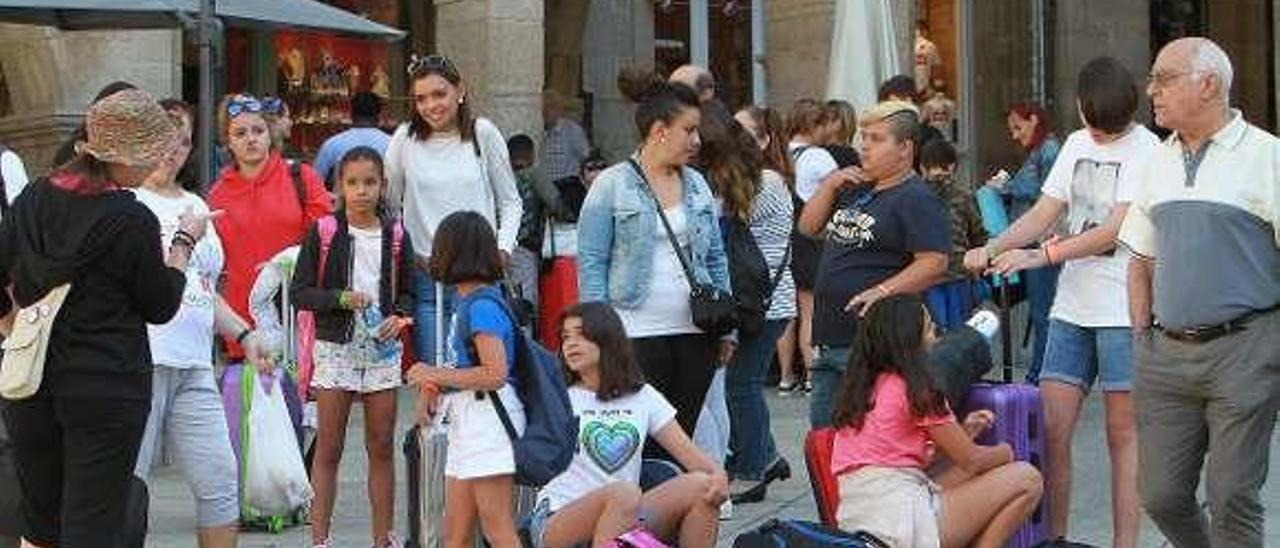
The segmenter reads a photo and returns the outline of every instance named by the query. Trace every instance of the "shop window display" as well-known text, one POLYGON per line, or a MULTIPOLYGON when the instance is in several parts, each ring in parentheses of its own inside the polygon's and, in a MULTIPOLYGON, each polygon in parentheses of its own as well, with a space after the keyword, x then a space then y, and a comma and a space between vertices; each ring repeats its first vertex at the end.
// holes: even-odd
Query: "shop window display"
MULTIPOLYGON (((277 32, 276 37, 279 95, 288 105, 295 124, 290 140, 306 156, 311 156, 328 137, 348 128, 350 124, 350 99, 357 92, 370 91, 389 101, 391 95, 388 71, 389 51, 385 43, 320 34, 295 32, 277 32)), ((391 121, 385 118, 378 123, 383 127, 390 127, 391 121)))

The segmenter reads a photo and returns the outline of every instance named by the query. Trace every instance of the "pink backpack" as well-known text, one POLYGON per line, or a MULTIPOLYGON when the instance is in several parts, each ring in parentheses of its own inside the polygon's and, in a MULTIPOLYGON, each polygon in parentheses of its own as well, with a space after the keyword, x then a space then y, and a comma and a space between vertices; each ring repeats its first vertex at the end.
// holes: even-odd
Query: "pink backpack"
POLYGON ((612 548, 671 548, 642 525, 639 525, 607 543, 605 547, 612 548))
MULTIPOLYGON (((310 386, 314 371, 314 353, 313 349, 316 339, 316 331, 314 313, 309 310, 297 310, 296 319, 298 390, 302 401, 309 401, 310 386)), ((337 219, 332 215, 327 215, 316 221, 320 245, 317 278, 317 283, 321 282, 326 269, 328 256, 337 228, 337 219)), ((391 286, 393 295, 397 294, 398 271, 403 244, 404 232, 402 223, 398 219, 393 225, 391 286)))

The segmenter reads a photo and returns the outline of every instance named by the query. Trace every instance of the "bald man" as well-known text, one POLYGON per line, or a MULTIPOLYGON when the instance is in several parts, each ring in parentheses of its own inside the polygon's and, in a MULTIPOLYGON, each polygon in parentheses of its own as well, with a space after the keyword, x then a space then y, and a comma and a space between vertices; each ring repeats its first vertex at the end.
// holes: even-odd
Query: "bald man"
POLYGON ((715 81, 711 72, 704 67, 690 64, 685 64, 673 71, 668 80, 669 82, 684 84, 696 92, 701 102, 705 104, 715 98, 716 90, 715 81))
POLYGON ((1258 493, 1267 479, 1270 445, 1280 401, 1280 233, 1280 139, 1247 122, 1228 102, 1233 74, 1230 59, 1219 46, 1201 37, 1173 41, 1161 50, 1151 70, 1147 87, 1157 124, 1175 132, 1152 153, 1148 169, 1119 234, 1119 240, 1130 252, 1128 288, 1133 336, 1134 400, 1137 414, 1141 496, 1147 512, 1175 547, 1263 547, 1264 509, 1258 493), (1196 491, 1207 454, 1206 487, 1211 523, 1197 504, 1196 491))

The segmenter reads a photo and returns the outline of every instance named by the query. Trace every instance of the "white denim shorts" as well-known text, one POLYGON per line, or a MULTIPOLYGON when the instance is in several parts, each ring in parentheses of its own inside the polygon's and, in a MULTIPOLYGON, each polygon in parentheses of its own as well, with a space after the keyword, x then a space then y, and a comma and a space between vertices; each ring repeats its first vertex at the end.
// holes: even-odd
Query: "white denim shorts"
MULTIPOLYGON (((494 404, 485 392, 460 391, 444 394, 442 404, 447 423, 448 435, 448 445, 445 475, 457 479, 469 479, 514 474, 515 470, 514 456, 510 437, 498 415, 494 404)), ((498 393, 518 434, 523 434, 525 423, 524 409, 513 387, 507 384, 498 393)))

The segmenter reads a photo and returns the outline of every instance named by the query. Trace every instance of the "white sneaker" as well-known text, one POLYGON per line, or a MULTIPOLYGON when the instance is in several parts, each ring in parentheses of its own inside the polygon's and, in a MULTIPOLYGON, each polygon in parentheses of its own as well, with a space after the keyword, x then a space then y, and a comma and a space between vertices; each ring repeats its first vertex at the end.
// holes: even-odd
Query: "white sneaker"
POLYGON ((992 311, 985 309, 981 309, 971 316, 965 323, 991 341, 994 339, 1000 328, 1000 321, 997 315, 992 311))

